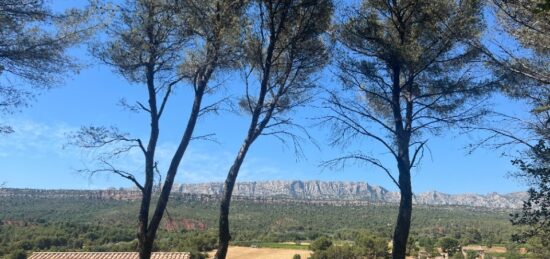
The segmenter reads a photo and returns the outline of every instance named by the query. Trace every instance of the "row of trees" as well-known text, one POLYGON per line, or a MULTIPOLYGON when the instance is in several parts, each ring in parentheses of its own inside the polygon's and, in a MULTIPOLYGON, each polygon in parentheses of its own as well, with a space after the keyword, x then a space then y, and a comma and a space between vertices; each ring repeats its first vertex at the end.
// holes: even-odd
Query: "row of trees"
MULTIPOLYGON (((230 238, 228 217, 232 192, 241 166, 251 146, 259 136, 268 135, 299 140, 295 130, 303 130, 294 121, 291 111, 312 101, 314 89, 319 87, 313 76, 332 60, 342 87, 327 89, 322 103, 327 112, 321 118, 322 125, 330 125, 333 133, 331 145, 344 147, 357 139, 368 139, 388 150, 395 161, 398 174, 363 149, 327 162, 330 167, 352 160, 377 166, 393 180, 402 195, 393 239, 393 258, 405 258, 412 212, 412 196, 411 171, 422 158, 429 136, 457 126, 484 130, 493 134, 488 138, 503 137, 528 145, 540 170, 529 170, 530 164, 518 162, 525 174, 543 187, 529 193, 538 202, 548 200, 547 181, 537 175, 547 175, 547 161, 541 164, 548 136, 548 3, 544 1, 510 0, 494 0, 490 6, 479 0, 438 1, 418 0, 397 1, 365 0, 358 5, 343 10, 338 22, 333 23, 334 3, 326 0, 214 0, 205 2, 192 0, 130 0, 112 3, 94 2, 84 11, 69 11, 65 14, 53 14, 39 1, 23 1, 4 1, 0 6, 0 17, 10 25, 2 27, 5 44, 0 44, 0 73, 12 75, 38 85, 49 85, 67 65, 66 49, 94 33, 98 27, 105 30, 90 41, 90 53, 130 82, 144 87, 148 101, 122 102, 128 109, 146 113, 149 130, 148 139, 137 138, 114 127, 96 126, 84 127, 74 135, 73 143, 85 149, 100 150, 96 165, 88 173, 110 172, 132 181, 142 194, 139 218, 138 246, 141 258, 150 258, 157 231, 164 214, 181 160, 194 136, 194 130, 202 115, 217 110, 220 103, 204 104, 202 99, 218 87, 213 78, 221 72, 242 71, 244 95, 238 101, 241 111, 250 117, 250 124, 240 149, 228 173, 220 206, 218 258, 225 258, 230 238), (492 127, 479 127, 480 119, 489 113, 485 100, 490 93, 501 88, 514 97, 525 99, 533 106, 534 121, 529 121, 529 128, 542 144, 535 145, 513 133, 492 127), (191 101, 187 120, 182 122, 180 140, 166 170, 160 169, 157 153, 163 115, 176 87, 191 87, 191 101), (486 6, 493 8, 507 33, 515 38, 521 46, 537 54, 538 60, 532 61, 531 55, 509 51, 507 45, 489 46, 482 41, 484 24, 483 11, 486 6), (116 158, 137 149, 143 156, 143 176, 116 166, 116 158), (156 179, 161 187, 156 202, 153 197, 156 179), (107 22, 90 26, 90 16, 107 22)), ((13 85, 5 85, 6 80, 1 81, 2 108, 5 113, 23 105, 28 93, 13 85)), ((526 205, 525 215, 540 208, 526 205)), ((518 223, 546 222, 537 217, 533 221, 523 220, 518 223)), ((3 126, 3 133, 12 130, 3 126)))

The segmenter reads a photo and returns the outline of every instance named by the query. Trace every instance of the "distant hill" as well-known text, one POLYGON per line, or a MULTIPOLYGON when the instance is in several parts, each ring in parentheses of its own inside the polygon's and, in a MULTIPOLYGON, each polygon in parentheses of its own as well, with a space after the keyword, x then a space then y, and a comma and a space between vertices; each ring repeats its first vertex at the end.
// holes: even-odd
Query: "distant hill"
MULTIPOLYGON (((262 182, 243 182, 237 183, 234 189, 234 196, 260 199, 277 198, 304 200, 360 201, 367 201, 377 203, 398 203, 400 196, 398 192, 391 192, 384 188, 376 185, 371 185, 365 182, 318 181, 266 181, 262 182)), ((524 200, 527 199, 527 193, 523 192, 510 193, 506 194, 491 193, 486 195, 478 194, 462 194, 454 195, 433 191, 416 194, 414 197, 414 203, 426 205, 458 205, 478 207, 497 208, 521 208, 524 200)), ((175 187, 175 191, 181 193, 200 194, 216 196, 222 194, 223 183, 204 183, 202 184, 183 184, 175 187)))
MULTIPOLYGON (((362 182, 318 181, 264 181, 262 182, 243 182, 237 183, 234 189, 234 198, 239 199, 264 200, 274 201, 278 200, 303 202, 350 203, 373 203, 390 204, 399 202, 399 193, 389 191, 382 187, 362 182)), ((454 195, 434 191, 430 192, 419 193, 414 196, 414 203, 425 205, 451 205, 492 208, 497 209, 516 209, 521 208, 523 202, 527 197, 527 193, 521 192, 504 194, 492 193, 486 195, 478 194, 460 194, 454 195)), ((139 191, 130 189, 86 190, 46 190, 5 188, 0 190, 0 197, 76 197, 84 197, 95 199, 133 200, 139 199, 139 191)), ((198 184, 183 184, 174 186, 173 192, 186 197, 196 197, 212 199, 218 198, 222 192, 223 183, 202 183, 198 184)))

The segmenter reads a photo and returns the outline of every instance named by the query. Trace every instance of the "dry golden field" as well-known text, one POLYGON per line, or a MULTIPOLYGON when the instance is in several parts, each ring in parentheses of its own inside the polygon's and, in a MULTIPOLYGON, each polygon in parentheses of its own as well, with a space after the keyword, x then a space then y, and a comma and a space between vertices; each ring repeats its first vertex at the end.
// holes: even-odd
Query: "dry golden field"
MULTIPOLYGON (((228 252, 227 259, 291 259, 295 254, 299 254, 302 259, 307 259, 311 255, 311 251, 306 250, 292 249, 286 249, 264 248, 256 248, 246 247, 230 246, 228 252)), ((215 251, 209 253, 210 258, 214 257, 215 251)))

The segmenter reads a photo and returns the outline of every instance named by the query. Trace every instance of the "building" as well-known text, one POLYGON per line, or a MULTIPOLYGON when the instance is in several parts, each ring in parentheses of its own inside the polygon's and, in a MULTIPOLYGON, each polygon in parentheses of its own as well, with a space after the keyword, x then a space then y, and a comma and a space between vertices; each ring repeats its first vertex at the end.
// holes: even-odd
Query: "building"
MULTIPOLYGON (((139 259, 139 254, 136 252, 33 252, 27 259, 139 259)), ((153 252, 151 259, 191 259, 190 254, 186 252, 153 252)))

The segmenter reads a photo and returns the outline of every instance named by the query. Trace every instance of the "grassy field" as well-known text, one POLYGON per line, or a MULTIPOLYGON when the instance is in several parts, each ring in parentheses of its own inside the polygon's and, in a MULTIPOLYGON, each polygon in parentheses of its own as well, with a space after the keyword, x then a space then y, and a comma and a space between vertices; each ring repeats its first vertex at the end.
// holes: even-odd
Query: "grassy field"
POLYGON ((237 246, 247 247, 260 248, 269 248, 282 249, 303 250, 309 250, 309 243, 304 243, 284 242, 238 242, 234 244, 237 246))
MULTIPOLYGON (((267 247, 260 248, 244 247, 234 246, 230 246, 228 252, 227 259, 256 259, 260 258, 265 259, 291 259, 295 254, 299 254, 302 258, 306 258, 310 256, 312 252, 308 250, 300 249, 271 248, 265 248, 267 247)), ((209 257, 213 257, 216 251, 209 252, 209 257)))

